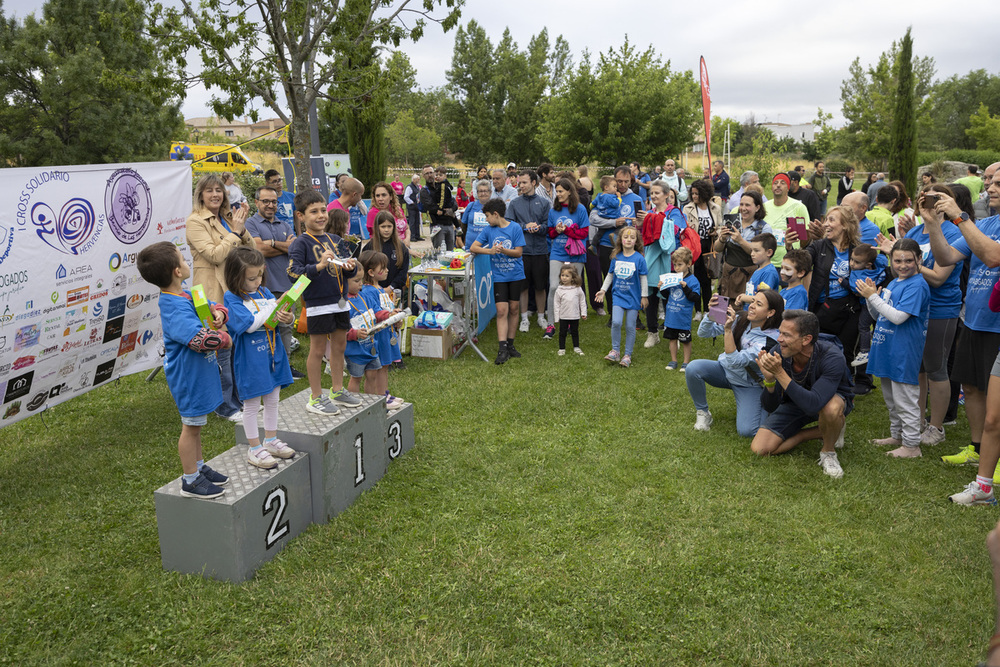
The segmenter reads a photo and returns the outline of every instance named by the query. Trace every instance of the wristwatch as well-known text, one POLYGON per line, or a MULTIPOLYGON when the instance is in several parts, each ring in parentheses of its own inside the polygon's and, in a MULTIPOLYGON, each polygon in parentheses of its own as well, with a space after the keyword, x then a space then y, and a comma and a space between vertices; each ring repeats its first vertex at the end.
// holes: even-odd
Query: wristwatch
POLYGON ((274 239, 271 239, 270 241, 272 249, 273 248, 275 248, 275 243, 274 239))
POLYGON ((953 223, 957 225, 961 224, 963 222, 971 220, 969 216, 966 212, 962 212, 960 216, 952 220, 953 223))

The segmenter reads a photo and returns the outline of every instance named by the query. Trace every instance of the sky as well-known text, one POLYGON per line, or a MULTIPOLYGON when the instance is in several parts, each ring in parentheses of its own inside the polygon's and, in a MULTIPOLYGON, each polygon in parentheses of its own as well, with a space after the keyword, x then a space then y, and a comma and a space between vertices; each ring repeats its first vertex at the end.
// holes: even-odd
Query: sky
MULTIPOLYGON (((912 26, 915 56, 935 58, 937 80, 981 68, 997 73, 996 60, 984 57, 996 42, 998 19, 987 4, 979 21, 970 5, 957 12, 924 0, 907 3, 904 12, 898 3, 849 1, 825 4, 827 13, 810 13, 816 5, 805 3, 777 3, 770 0, 754 3, 718 2, 711 5, 584 0, 563 1, 509 0, 502 2, 467 0, 459 23, 477 20, 495 45, 507 27, 519 48, 524 49, 531 37, 547 26, 551 44, 560 33, 568 42, 576 63, 586 48, 594 55, 622 45, 626 35, 639 52, 651 45, 674 71, 691 70, 697 78, 700 55, 706 59, 711 85, 711 115, 744 120, 751 112, 758 122, 806 123, 816 119, 818 106, 834 115, 834 126, 842 126, 840 87, 855 57, 870 65, 912 26)), ((417 84, 423 88, 446 85, 445 71, 450 67, 455 32, 445 33, 436 25, 429 25, 422 40, 401 45, 417 72, 417 84)), ((208 116, 210 93, 200 88, 190 90, 181 108, 185 117, 208 116)), ((18 16, 41 9, 41 0, 3 0, 3 13, 18 16)), ((268 110, 261 111, 261 119, 273 116, 268 110)))

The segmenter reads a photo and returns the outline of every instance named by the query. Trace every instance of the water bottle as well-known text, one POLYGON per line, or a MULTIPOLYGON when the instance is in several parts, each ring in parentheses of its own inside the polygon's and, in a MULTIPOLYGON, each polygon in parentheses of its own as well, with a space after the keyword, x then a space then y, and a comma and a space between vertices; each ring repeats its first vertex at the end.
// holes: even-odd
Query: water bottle
POLYGON ((445 242, 442 240, 439 247, 439 257, 445 255, 443 254, 447 251, 445 242))

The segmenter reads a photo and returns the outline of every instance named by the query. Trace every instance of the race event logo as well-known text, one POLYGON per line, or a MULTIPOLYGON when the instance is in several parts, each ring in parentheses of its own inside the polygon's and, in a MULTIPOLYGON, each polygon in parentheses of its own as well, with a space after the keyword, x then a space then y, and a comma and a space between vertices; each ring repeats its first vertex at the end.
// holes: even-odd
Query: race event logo
POLYGON ((96 215, 90 202, 82 198, 73 198, 66 202, 57 214, 48 203, 39 201, 31 207, 31 220, 35 227, 37 236, 49 246, 66 254, 79 255, 90 249, 96 242, 103 225, 96 215))
POLYGON ((142 177, 132 169, 124 168, 115 171, 108 180, 105 195, 105 209, 108 223, 113 234, 121 243, 134 244, 142 238, 149 226, 152 212, 150 189, 142 177))

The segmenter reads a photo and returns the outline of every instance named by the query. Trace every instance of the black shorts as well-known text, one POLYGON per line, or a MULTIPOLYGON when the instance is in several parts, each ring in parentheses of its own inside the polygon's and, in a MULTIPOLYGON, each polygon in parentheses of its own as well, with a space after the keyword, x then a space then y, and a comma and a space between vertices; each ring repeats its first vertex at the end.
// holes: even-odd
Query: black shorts
POLYGON ((522 255, 524 270, 526 278, 527 287, 538 291, 548 289, 549 269, 549 260, 547 255, 522 255))
MULTIPOLYGON (((805 413, 794 403, 790 401, 780 403, 773 413, 768 413, 760 427, 771 431, 782 438, 782 440, 786 440, 800 432, 808 425, 818 421, 818 415, 810 415, 805 413)), ((848 397, 837 393, 845 402, 844 414, 845 418, 853 409, 853 397, 848 397)))
POLYGON ((337 330, 349 330, 351 326, 349 314, 345 312, 330 313, 321 315, 310 315, 307 308, 307 333, 310 335, 327 335, 332 333, 337 330))
POLYGON ((690 343, 692 340, 691 330, 683 330, 666 327, 663 332, 663 338, 669 340, 678 340, 682 343, 690 343))
POLYGON ((1000 345, 1000 333, 975 331, 963 326, 956 345, 957 351, 951 377, 953 381, 968 385, 974 386, 983 392, 987 391, 991 369, 996 359, 1000 345))
POLYGON ((505 282, 494 282, 493 287, 495 303, 502 303, 515 301, 519 301, 521 293, 525 288, 526 284, 526 279, 515 280, 517 281, 505 282))

